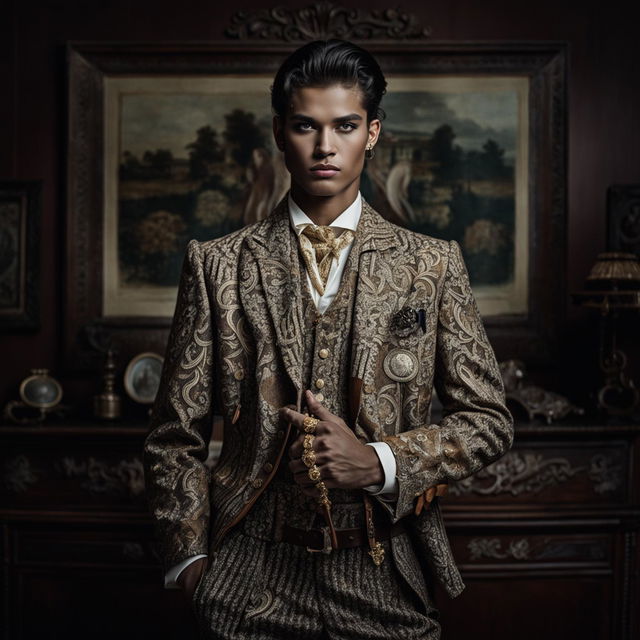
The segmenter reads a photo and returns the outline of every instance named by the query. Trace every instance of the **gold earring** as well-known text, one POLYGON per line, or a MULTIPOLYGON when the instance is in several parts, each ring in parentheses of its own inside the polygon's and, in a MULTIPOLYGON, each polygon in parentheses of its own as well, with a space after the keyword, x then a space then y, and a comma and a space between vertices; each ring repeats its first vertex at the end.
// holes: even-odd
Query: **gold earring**
POLYGON ((365 154, 365 158, 369 160, 374 158, 375 153, 372 145, 370 145, 366 147, 365 154))

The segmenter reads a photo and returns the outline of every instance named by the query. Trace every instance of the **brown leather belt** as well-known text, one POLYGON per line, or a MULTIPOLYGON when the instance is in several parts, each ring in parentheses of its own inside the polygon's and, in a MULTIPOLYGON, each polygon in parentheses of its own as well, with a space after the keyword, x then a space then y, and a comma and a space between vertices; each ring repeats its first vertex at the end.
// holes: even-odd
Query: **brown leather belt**
MULTIPOLYGON (((293 527, 285 523, 282 533, 282 541, 306 547, 308 551, 330 553, 332 549, 328 527, 317 528, 309 530, 293 527)), ((365 546, 369 544, 366 530, 364 526, 359 528, 336 529, 338 544, 338 549, 365 546)), ((375 525, 375 541, 387 540, 403 532, 404 528, 403 523, 399 521, 391 525, 387 524, 375 525)))

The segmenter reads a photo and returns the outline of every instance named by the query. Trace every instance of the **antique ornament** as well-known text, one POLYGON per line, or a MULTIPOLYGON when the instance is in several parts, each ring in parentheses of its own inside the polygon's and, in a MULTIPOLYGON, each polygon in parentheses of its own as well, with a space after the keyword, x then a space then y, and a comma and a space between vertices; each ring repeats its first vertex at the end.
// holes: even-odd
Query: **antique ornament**
POLYGON ((397 336, 403 338, 408 336, 417 330, 419 326, 423 328, 423 333, 426 332, 426 313, 424 309, 418 310, 408 306, 405 306, 393 316, 390 325, 391 331, 397 336))
POLYGON ((47 369, 30 369, 30 375, 21 382, 19 390, 20 400, 11 401, 5 406, 3 416, 9 421, 15 424, 37 424, 43 422, 49 414, 54 413, 61 415, 66 407, 60 404, 63 394, 62 386, 57 380, 50 376, 47 369))
POLYGON ((579 415, 584 415, 584 409, 574 405, 565 397, 552 391, 548 391, 538 386, 525 382, 526 368, 520 360, 508 360, 499 363, 500 371, 504 384, 507 401, 517 403, 527 414, 529 421, 533 421, 537 415, 543 417, 549 425, 555 420, 559 420, 572 413, 579 415))
POLYGON ((383 368, 386 375, 393 380, 400 382, 406 382, 411 380, 417 375, 419 367, 418 359, 416 355, 406 349, 396 348, 390 351, 386 356, 383 362, 383 368))
POLYGON ((273 40, 288 42, 306 42, 310 40, 337 38, 347 39, 407 40, 423 40, 431 36, 431 29, 420 24, 415 16, 395 8, 381 9, 355 9, 324 0, 300 8, 278 7, 253 11, 239 11, 231 18, 231 26, 225 30, 226 37, 231 39, 268 41, 273 40))
POLYGON ((115 356, 113 349, 108 349, 103 371, 103 388, 102 392, 94 397, 94 416, 98 418, 110 420, 119 418, 121 415, 121 396, 115 392, 116 367, 115 356))

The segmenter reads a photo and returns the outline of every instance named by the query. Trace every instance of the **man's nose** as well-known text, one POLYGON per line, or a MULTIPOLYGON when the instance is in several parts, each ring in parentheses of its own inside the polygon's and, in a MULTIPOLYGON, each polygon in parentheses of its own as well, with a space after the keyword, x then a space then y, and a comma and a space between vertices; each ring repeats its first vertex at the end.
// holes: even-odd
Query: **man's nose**
POLYGON ((332 131, 328 128, 321 128, 318 133, 315 152, 324 156, 336 153, 335 152, 335 144, 334 146, 332 131))

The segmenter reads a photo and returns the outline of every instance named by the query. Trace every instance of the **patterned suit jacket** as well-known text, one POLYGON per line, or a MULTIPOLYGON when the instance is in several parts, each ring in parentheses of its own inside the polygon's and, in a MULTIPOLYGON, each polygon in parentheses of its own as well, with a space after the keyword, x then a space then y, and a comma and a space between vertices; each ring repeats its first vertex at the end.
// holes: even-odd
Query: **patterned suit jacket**
MULTIPOLYGON (((227 532, 246 514, 273 477, 284 452, 291 426, 279 422, 278 409, 287 403, 301 406, 303 349, 300 280, 297 264, 298 246, 290 226, 286 195, 268 218, 226 236, 206 242, 191 241, 186 255, 160 386, 143 452, 147 495, 166 571, 189 556, 217 550, 227 532), (224 416, 224 443, 219 461, 211 474, 205 466, 214 413, 224 416)), ((351 415, 344 417, 362 441, 387 441, 396 457, 399 492, 397 503, 380 502, 394 522, 404 517, 424 569, 434 572, 452 596, 464 588, 449 547, 436 498, 431 508, 414 516, 415 497, 431 485, 467 477, 503 455, 513 443, 513 420, 506 407, 501 376, 470 288, 467 272, 457 243, 440 240, 401 228, 385 220, 364 199, 357 233, 361 238, 353 316, 349 398, 351 415), (418 375, 404 383, 388 377, 383 361, 390 349, 406 349, 418 358, 418 375), (401 338, 390 328, 394 315, 405 306, 426 311, 426 328, 401 338), (446 412, 439 424, 430 424, 431 400, 434 384, 446 412)))

